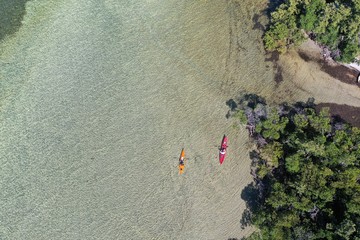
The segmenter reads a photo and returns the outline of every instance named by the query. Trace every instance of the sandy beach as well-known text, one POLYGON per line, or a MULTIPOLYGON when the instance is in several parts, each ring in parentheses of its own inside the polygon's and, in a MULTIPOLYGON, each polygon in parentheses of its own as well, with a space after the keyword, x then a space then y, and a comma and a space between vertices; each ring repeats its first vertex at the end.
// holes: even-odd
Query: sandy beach
POLYGON ((341 81, 324 70, 314 49, 305 44, 301 51, 313 57, 292 51, 278 58, 272 58, 264 51, 261 39, 263 27, 267 20, 263 13, 267 1, 185 1, 173 0, 162 2, 150 0, 130 2, 126 1, 64 0, 56 1, 34 0, 26 3, 26 13, 18 30, 2 40, 0 48, 0 82, 1 86, 0 139, 0 239, 217 239, 240 238, 249 234, 253 228, 241 228, 240 220, 246 204, 242 198, 242 191, 251 181, 249 151, 252 147, 246 130, 240 126, 234 127, 234 121, 225 117, 228 110, 225 102, 246 92, 262 95, 270 103, 304 101, 314 96, 316 103, 346 105, 357 109, 360 105, 360 91, 358 86, 341 81), (221 167, 218 161, 218 149, 223 133, 229 136, 228 156, 221 167), (177 165, 181 148, 185 148, 187 160, 184 174, 179 177, 177 165))

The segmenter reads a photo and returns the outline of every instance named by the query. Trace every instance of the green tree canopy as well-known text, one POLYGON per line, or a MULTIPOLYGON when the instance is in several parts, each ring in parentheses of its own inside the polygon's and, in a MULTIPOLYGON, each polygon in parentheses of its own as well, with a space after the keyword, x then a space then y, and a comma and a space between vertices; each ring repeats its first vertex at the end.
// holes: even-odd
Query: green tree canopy
POLYGON ((300 44, 305 38, 304 36, 305 32, 311 35, 314 40, 323 45, 325 45, 334 52, 340 51, 340 61, 345 62, 350 62, 360 54, 359 43, 360 21, 360 0, 286 0, 271 13, 270 23, 267 30, 264 35, 264 45, 267 50, 276 50, 282 53, 286 51, 291 46, 300 44))
POLYGON ((360 239, 360 129, 331 118, 327 108, 316 113, 312 100, 305 103, 300 103, 290 106, 286 104, 274 107, 268 107, 264 101, 260 101, 253 95, 246 95, 240 102, 233 115, 237 120, 239 116, 247 118, 247 126, 255 126, 256 131, 251 133, 252 138, 257 146, 257 154, 252 154, 252 172, 255 184, 249 185, 253 192, 251 200, 252 204, 248 204, 250 222, 260 229, 245 239, 340 239, 360 239), (258 104, 266 111, 258 111, 258 104))

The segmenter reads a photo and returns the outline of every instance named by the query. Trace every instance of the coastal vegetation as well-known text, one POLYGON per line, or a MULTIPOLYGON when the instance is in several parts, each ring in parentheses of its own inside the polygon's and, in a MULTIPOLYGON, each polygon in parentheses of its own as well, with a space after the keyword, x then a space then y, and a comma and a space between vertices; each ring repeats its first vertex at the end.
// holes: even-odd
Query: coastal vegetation
POLYGON ((324 54, 336 60, 343 62, 351 62, 360 54, 359 43, 360 21, 360 0, 286 0, 275 9, 271 14, 270 22, 263 39, 266 49, 271 51, 276 50, 281 53, 285 52, 289 47, 298 45, 304 41, 307 36, 314 40, 324 48, 324 54))
POLYGON ((350 239, 355 240, 360 238, 360 129, 343 122, 339 117, 332 118, 326 108, 316 113, 314 100, 310 99, 305 103, 301 102, 291 105, 285 103, 278 106, 270 106, 266 104, 265 100, 256 95, 248 94, 236 102, 232 100, 227 103, 231 108, 228 116, 236 119, 245 124, 256 149, 249 154, 252 160, 252 174, 255 180, 243 190, 242 197, 246 200, 248 209, 244 212, 241 222, 246 226, 250 223, 260 229, 245 239, 249 240, 298 239, 337 239, 341 240, 350 239))

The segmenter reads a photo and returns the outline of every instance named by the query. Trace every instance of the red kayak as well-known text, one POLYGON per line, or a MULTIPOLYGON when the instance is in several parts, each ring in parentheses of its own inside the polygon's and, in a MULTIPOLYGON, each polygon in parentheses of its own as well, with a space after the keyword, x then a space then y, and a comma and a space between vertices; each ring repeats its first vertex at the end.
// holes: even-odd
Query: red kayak
POLYGON ((224 135, 222 140, 220 149, 219 150, 219 158, 220 164, 222 164, 226 156, 226 150, 228 146, 227 147, 228 139, 226 136, 227 135, 224 135))

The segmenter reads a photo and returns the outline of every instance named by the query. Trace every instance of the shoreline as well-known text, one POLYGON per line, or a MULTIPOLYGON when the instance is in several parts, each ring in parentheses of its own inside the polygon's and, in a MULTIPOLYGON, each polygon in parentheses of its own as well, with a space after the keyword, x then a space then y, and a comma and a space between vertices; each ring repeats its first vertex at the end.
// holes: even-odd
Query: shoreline
MULTIPOLYGON (((319 58, 314 60, 321 66, 321 71, 325 72, 334 78, 344 83, 360 87, 359 82, 358 84, 357 79, 360 73, 360 66, 355 63, 346 64, 337 62, 331 59, 326 60, 321 57, 321 47, 317 45, 313 40, 308 40, 316 47, 319 54, 318 57, 319 58)), ((360 107, 356 107, 344 104, 328 103, 320 103, 315 105, 318 111, 325 107, 329 108, 331 116, 334 118, 340 118, 351 125, 356 127, 360 127, 360 119, 357 113, 360 112, 360 107)), ((301 56, 300 51, 299 50, 299 55, 301 56)))
MULTIPOLYGON (((315 98, 317 109, 319 110, 323 107, 328 107, 332 117, 340 118, 353 126, 360 127, 360 120, 357 115, 360 111, 360 84, 356 83, 360 70, 351 65, 339 63, 332 60, 325 60, 321 53, 321 48, 313 41, 309 39, 297 48, 279 56, 277 63, 282 75, 283 79, 290 79, 294 86, 288 85, 284 88, 291 92, 292 88, 302 89, 304 98, 312 97, 315 98)), ((280 89, 285 86, 279 86, 280 89)), ((299 99, 293 99, 295 102, 299 99)))
MULTIPOLYGON (((308 40, 306 44, 307 46, 312 45, 311 49, 314 53, 318 52, 318 59, 314 54, 311 56, 316 58, 307 58, 309 53, 302 50, 298 51, 301 58, 302 58, 306 61, 314 61, 321 66, 320 70, 328 74, 334 78, 344 83, 351 85, 360 87, 359 83, 357 81, 358 77, 360 73, 360 66, 355 63, 346 64, 337 62, 331 59, 326 60, 321 57, 321 47, 317 45, 314 41, 308 40)), ((360 127, 360 117, 356 114, 360 112, 360 107, 351 106, 346 104, 326 103, 316 103, 316 108, 319 112, 322 107, 328 107, 333 118, 340 118, 351 125, 356 127, 360 127)))
POLYGON ((324 59, 321 53, 322 49, 317 43, 309 39, 301 45, 297 51, 299 55, 304 61, 309 62, 315 62, 321 66, 320 70, 341 81, 341 82, 353 85, 360 86, 357 82, 357 78, 360 73, 360 66, 354 62, 349 64, 337 62, 332 59, 324 59))

